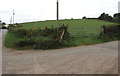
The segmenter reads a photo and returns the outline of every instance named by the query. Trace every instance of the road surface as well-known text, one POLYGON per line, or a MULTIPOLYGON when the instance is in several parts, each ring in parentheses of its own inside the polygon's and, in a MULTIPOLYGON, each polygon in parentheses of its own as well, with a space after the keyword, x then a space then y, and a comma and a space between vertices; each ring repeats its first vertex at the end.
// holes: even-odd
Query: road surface
POLYGON ((0 75, 2 75, 2 32, 0 28, 0 75))
POLYGON ((103 44, 91 45, 87 46, 83 46, 68 48, 52 50, 48 50, 42 51, 44 50, 25 50, 19 51, 21 50, 16 50, 10 49, 3 47, 3 74, 117 74, 118 72, 118 41, 114 41, 112 42, 105 43, 103 44))

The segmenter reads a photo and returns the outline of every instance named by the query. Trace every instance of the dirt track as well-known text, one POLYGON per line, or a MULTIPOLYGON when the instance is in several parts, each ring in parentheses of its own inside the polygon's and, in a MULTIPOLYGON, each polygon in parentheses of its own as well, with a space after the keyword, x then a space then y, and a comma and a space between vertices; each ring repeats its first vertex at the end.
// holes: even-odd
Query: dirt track
POLYGON ((87 46, 83 46, 71 48, 67 48, 54 50, 48 50, 44 51, 40 50, 31 50, 21 51, 9 49, 3 47, 3 73, 6 74, 6 73, 9 74, 117 74, 118 72, 118 41, 114 41, 112 42, 101 44, 87 46))

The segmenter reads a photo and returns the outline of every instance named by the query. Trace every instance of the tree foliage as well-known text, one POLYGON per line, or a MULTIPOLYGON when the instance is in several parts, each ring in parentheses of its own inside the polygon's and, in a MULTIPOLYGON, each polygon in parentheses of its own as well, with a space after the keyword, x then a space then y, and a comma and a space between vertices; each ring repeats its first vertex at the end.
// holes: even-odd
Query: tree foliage
POLYGON ((98 19, 103 20, 112 20, 113 19, 112 16, 111 16, 108 14, 102 13, 98 18, 98 19))
POLYGON ((119 20, 120 22, 120 13, 115 13, 113 16, 115 20, 119 20))
POLYGON ((86 19, 86 16, 85 16, 81 19, 86 19))

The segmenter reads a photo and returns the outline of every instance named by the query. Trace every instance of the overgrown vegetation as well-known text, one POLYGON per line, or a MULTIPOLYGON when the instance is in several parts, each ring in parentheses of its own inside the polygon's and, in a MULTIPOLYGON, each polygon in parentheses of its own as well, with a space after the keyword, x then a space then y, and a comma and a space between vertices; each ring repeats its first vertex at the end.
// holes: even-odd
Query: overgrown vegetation
POLYGON ((104 26, 102 26, 102 30, 100 34, 100 38, 104 40, 104 41, 108 40, 106 41, 111 40, 119 40, 120 38, 120 25, 116 25, 118 24, 114 25, 104 26))
POLYGON ((98 18, 98 19, 106 21, 113 22, 120 23, 120 13, 115 13, 113 16, 113 17, 108 14, 104 13, 102 13, 98 18))
POLYGON ((44 29, 39 28, 33 29, 35 28, 31 29, 26 29, 18 27, 11 27, 9 28, 9 32, 7 36, 6 35, 5 44, 8 48, 10 46, 10 48, 12 44, 14 46, 11 47, 16 48, 25 48, 40 49, 53 49, 58 48, 63 46, 64 41, 66 41, 70 39, 70 35, 67 30, 68 27, 64 25, 61 26, 57 28, 49 28, 45 27, 44 29), (15 38, 16 40, 14 41, 13 39, 15 38), (14 43, 11 44, 11 42, 12 42, 14 43), (64 35, 63 33, 64 31, 64 35), (10 44, 9 43, 10 41, 10 44))
MULTIPOLYGON (((43 21, 37 22, 23 23, 19 25, 21 25, 24 27, 13 27, 9 28, 9 32, 6 36, 5 41, 5 46, 9 48, 24 49, 52 49, 66 47, 76 46, 83 45, 87 45, 101 43, 108 41, 110 41, 114 39, 106 39, 106 37, 102 35, 100 38, 99 34, 104 30, 101 30, 101 28, 104 24, 106 27, 114 24, 116 23, 107 22, 99 20, 95 20, 84 19, 80 20, 76 19, 70 20, 65 19, 67 20, 62 20, 58 21, 62 24, 66 24, 70 26, 62 25, 58 28, 57 27, 57 26, 53 24, 56 24, 56 21, 43 21), (63 38, 62 35, 62 34, 64 34, 63 38), (62 40, 60 39, 62 38, 62 40), (48 27, 45 27, 46 26, 48 27)), ((117 40, 118 39, 116 39, 113 40, 117 40)))

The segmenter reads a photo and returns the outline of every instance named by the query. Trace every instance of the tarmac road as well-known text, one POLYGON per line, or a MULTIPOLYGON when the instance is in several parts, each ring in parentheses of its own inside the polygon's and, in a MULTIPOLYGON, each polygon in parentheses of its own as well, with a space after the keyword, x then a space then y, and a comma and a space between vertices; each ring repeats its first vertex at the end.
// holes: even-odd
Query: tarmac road
POLYGON ((21 51, 10 49, 3 47, 3 70, 3 74, 118 74, 118 41, 114 41, 112 42, 105 43, 103 44, 91 45, 87 46, 83 46, 68 48, 52 50, 45 50, 47 51, 39 50, 27 50, 21 51))

